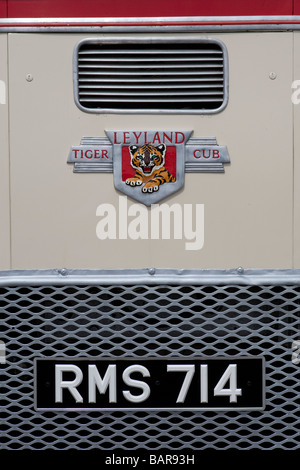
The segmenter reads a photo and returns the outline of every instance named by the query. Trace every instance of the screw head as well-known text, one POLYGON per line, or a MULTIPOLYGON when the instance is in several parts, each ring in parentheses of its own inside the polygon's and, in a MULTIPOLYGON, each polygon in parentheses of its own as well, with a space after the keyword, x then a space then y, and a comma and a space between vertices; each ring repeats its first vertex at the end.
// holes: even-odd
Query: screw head
POLYGON ((269 77, 272 81, 273 80, 277 78, 277 74, 274 72, 270 72, 269 77))
POLYGON ((27 74, 26 76, 26 80, 29 82, 33 81, 33 75, 31 74, 27 74))

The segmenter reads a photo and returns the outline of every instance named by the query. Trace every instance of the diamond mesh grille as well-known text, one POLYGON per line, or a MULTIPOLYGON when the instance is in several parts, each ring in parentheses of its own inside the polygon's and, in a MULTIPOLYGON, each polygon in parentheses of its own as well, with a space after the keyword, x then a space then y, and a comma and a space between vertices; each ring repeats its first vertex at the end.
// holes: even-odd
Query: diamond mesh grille
POLYGON ((52 285, 32 285, 0 288, 0 316, 1 338, 6 342, 6 364, 0 364, 1 408, 1 449, 120 449, 195 449, 298 449, 300 445, 300 419, 299 398, 300 394, 299 365, 292 362, 292 342, 299 339, 299 319, 300 287, 295 285, 181 285, 176 285, 52 285), (34 380, 33 363, 35 357, 101 357, 121 357, 264 356, 266 361, 266 409, 262 411, 169 411, 35 412, 34 407, 34 380))

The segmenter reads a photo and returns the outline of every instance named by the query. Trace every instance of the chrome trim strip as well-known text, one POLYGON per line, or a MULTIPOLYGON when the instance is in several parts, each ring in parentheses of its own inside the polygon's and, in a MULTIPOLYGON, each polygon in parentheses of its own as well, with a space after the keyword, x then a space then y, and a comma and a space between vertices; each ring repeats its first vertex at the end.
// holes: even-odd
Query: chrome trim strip
POLYGON ((113 163, 102 163, 96 164, 98 163, 93 163, 92 165, 88 163, 74 163, 73 173, 78 173, 113 173, 113 163))
POLYGON ((224 173, 224 167, 222 163, 194 163, 186 162, 185 167, 185 171, 186 173, 205 172, 213 172, 224 173))
POLYGON ((160 32, 167 31, 222 32, 255 31, 275 31, 300 30, 300 15, 271 16, 217 16, 213 17, 209 16, 205 17, 200 16, 182 17, 130 17, 120 18, 116 17, 102 18, 67 18, 6 18, 0 19, 0 32, 24 32, 28 33, 41 32, 49 33, 66 32, 78 33, 121 32, 147 32, 151 31, 160 32))
POLYGON ((176 25, 132 26, 90 26, 80 27, 70 26, 52 27, 48 26, 28 27, 2 27, 0 24, 0 34, 5 33, 75 33, 79 34, 106 33, 155 33, 170 32, 179 33, 183 32, 204 33, 214 33, 218 34, 240 32, 275 32, 296 31, 300 31, 300 24, 266 24, 262 25, 176 25))
POLYGON ((144 285, 166 284, 171 285, 226 285, 230 284, 239 285, 300 285, 300 269, 245 269, 238 267, 239 268, 225 270, 203 269, 168 269, 160 268, 130 269, 106 269, 102 270, 74 269, 24 270, 16 270, 0 271, 0 287, 13 286, 56 285, 144 285))
POLYGON ((93 23, 91 24, 102 23, 111 23, 115 24, 120 23, 144 23, 191 22, 211 22, 215 23, 228 22, 254 22, 258 23, 266 21, 275 23, 280 22, 300 21, 300 15, 255 15, 253 16, 181 16, 159 17, 86 17, 82 18, 68 17, 21 18, 1 18, 0 23, 15 24, 21 25, 30 24, 39 24, 44 23, 45 25, 55 23, 63 25, 67 23, 70 25, 93 23))

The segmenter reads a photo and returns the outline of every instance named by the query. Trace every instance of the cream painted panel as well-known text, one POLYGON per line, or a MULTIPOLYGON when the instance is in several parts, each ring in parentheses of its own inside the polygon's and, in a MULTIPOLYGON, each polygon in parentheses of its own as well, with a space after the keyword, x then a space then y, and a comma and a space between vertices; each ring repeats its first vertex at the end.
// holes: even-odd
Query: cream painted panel
POLYGON ((11 106, 12 240, 13 268, 131 268, 148 266, 186 268, 230 268, 242 265, 246 268, 292 268, 293 246, 293 157, 292 104, 290 98, 290 86, 292 78, 292 33, 246 33, 213 36, 223 40, 228 49, 230 85, 229 104, 221 114, 207 116, 145 115, 95 115, 82 112, 74 105, 72 78, 72 56, 74 47, 83 35, 11 34, 9 39, 11 106), (79 144, 82 136, 103 136, 105 129, 154 129, 192 129, 195 136, 216 136, 219 145, 227 145, 231 160, 224 174, 186 174, 184 189, 162 202, 185 204, 205 204, 205 238, 203 250, 191 251, 185 249, 185 240, 99 240, 96 236, 96 209, 102 203, 112 203, 118 212, 119 194, 114 188, 112 174, 75 174, 66 162, 70 146, 79 144), (269 78, 270 71, 278 75, 274 81, 269 78), (31 74, 33 81, 27 81, 25 74, 31 74))
POLYGON ((0 222, 0 270, 10 269, 10 230, 9 185, 9 155, 8 132, 8 92, 7 69, 7 34, 0 34, 0 222))
POLYGON ((293 104, 294 118, 294 197, 295 195, 294 204, 295 223, 294 226, 294 264, 295 268, 300 268, 300 56, 299 58, 300 50, 300 32, 294 32, 294 67, 293 86, 296 88, 291 88, 290 92, 293 104), (299 84, 295 82, 299 80, 299 84))

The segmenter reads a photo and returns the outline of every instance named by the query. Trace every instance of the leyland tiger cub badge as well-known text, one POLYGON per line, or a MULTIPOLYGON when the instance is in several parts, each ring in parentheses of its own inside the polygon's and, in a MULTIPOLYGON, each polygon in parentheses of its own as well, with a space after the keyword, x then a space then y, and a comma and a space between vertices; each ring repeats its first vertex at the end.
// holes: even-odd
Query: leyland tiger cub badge
POLYGON ((74 172, 113 172, 115 188, 134 199, 148 206, 159 201, 176 192, 184 186, 184 178, 185 172, 224 172, 223 164, 230 162, 227 147, 218 145, 215 137, 191 138, 192 131, 142 131, 105 131, 107 137, 83 137, 79 146, 73 146, 69 152, 68 163, 74 164, 74 172))

